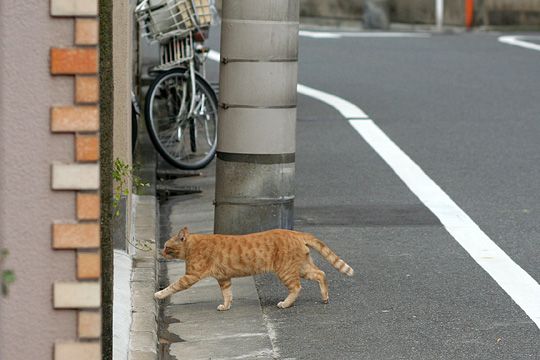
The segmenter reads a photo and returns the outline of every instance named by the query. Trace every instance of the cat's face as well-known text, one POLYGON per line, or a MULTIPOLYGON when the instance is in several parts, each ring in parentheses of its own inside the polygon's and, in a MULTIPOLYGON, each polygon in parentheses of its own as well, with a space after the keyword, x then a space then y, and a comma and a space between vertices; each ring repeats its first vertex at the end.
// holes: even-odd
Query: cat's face
POLYGON ((165 258, 170 259, 185 259, 185 242, 189 234, 187 227, 182 228, 177 235, 175 235, 168 240, 166 242, 162 253, 165 258))

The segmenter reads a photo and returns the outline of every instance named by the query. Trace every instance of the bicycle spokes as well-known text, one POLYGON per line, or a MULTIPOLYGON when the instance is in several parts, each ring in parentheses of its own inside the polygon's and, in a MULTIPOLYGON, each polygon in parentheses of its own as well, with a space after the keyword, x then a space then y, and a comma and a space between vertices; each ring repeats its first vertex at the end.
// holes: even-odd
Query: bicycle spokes
POLYGON ((160 75, 151 86, 147 95, 147 100, 145 110, 145 118, 150 136, 159 153, 169 162, 178 167, 186 169, 197 169, 206 165, 213 157, 215 152, 217 136, 217 99, 212 89, 199 75, 195 75, 195 91, 192 91, 192 86, 188 71, 184 69, 174 69, 160 75), (190 116, 189 108, 193 109, 190 116))

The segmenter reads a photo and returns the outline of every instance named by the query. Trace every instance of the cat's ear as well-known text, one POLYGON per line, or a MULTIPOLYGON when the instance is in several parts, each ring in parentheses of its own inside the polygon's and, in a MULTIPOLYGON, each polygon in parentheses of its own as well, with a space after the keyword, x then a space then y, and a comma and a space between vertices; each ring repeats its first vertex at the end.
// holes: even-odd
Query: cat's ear
POLYGON ((187 227, 185 227, 181 229, 178 234, 177 237, 179 241, 183 241, 186 240, 189 233, 187 227))

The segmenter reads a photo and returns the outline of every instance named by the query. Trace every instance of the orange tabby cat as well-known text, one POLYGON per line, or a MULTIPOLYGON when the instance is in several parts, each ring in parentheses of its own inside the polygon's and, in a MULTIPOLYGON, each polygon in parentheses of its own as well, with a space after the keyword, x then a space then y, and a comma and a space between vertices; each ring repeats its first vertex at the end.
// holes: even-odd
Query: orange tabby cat
POLYGON ((218 281, 225 302, 217 307, 218 311, 228 310, 232 302, 231 278, 253 275, 265 272, 274 272, 289 290, 289 294, 284 301, 278 302, 277 307, 286 308, 292 305, 296 299, 301 289, 300 277, 319 282, 322 299, 324 303, 328 303, 328 289, 325 274, 314 264, 309 252, 309 248, 314 248, 330 263, 339 271, 348 275, 353 276, 353 269, 342 260, 327 246, 320 240, 307 233, 279 229, 245 235, 190 234, 185 226, 179 233, 168 240, 163 251, 163 257, 185 259, 186 263, 186 274, 177 281, 161 291, 155 293, 156 299, 162 299, 175 293, 186 289, 205 277, 213 277, 218 281))

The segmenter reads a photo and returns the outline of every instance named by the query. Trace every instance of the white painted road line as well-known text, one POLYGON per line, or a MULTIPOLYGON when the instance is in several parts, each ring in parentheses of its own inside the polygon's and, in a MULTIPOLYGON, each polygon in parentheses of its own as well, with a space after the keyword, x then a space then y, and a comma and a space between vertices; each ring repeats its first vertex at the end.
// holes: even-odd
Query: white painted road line
POLYGON ((327 104, 333 107, 342 114, 345 118, 349 119, 353 118, 358 119, 367 119, 368 117, 360 108, 353 104, 337 96, 320 91, 300 84, 297 84, 297 92, 304 95, 314 98, 327 104))
POLYGON ((428 33, 404 32, 332 32, 314 31, 300 30, 298 35, 305 37, 309 37, 319 39, 330 39, 347 38, 345 37, 354 38, 428 38, 432 35, 428 33))
POLYGON ((533 50, 540 51, 540 45, 532 42, 526 41, 528 39, 533 40, 540 41, 540 36, 502 36, 498 38, 499 42, 515 46, 517 46, 533 50))
MULTIPOLYGON (((366 113, 353 103, 331 94, 299 84, 296 91, 301 94, 312 97, 334 108, 343 116, 348 119, 350 124, 393 170, 408 187, 433 214, 437 216, 446 229, 469 254, 499 285, 531 319, 540 329, 540 285, 483 232, 479 227, 436 183, 372 121, 368 119, 366 113)), ((219 60, 219 53, 212 51, 209 58, 219 60)))
POLYGON ((489 238, 467 214, 410 158, 371 120, 349 120, 351 125, 394 171, 409 188, 439 219, 446 229, 470 255, 526 313, 536 324, 540 329, 540 285, 489 238))

